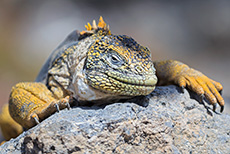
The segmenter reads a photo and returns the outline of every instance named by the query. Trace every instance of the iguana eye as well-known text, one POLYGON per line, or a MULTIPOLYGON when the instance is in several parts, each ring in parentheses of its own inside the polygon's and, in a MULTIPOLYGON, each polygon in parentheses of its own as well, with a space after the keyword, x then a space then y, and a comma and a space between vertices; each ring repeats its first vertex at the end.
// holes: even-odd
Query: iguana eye
POLYGON ((119 60, 117 56, 113 55, 111 57, 111 62, 115 64, 120 62, 119 61, 119 60))
POLYGON ((109 55, 109 59, 110 63, 114 65, 119 66, 123 64, 123 60, 116 54, 113 53, 109 55))

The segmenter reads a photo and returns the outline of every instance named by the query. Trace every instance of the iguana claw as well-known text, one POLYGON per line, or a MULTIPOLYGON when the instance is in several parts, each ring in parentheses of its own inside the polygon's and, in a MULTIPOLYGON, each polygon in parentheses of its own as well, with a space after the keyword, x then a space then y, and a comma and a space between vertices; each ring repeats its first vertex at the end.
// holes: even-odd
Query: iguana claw
POLYGON ((58 104, 55 104, 55 106, 57 110, 58 113, 60 110, 60 109, 58 104))
POLYGON ((204 103, 204 98, 205 98, 204 94, 201 94, 200 97, 200 103, 204 103))
POLYGON ((224 106, 221 106, 220 112, 222 113, 224 109, 224 106))
POLYGON ((39 121, 38 115, 34 113, 34 114, 31 115, 31 117, 35 120, 36 124, 37 124, 41 123, 39 121))
POLYGON ((67 105, 67 109, 70 110, 71 108, 69 102, 67 102, 66 105, 67 105))
POLYGON ((223 89, 219 91, 220 95, 222 95, 223 91, 223 89))
POLYGON ((181 86, 182 93, 184 93, 185 89, 185 87, 183 86, 181 86))
POLYGON ((34 119, 37 125, 38 124, 40 123, 37 117, 34 117, 34 119))
POLYGON ((215 104, 213 104, 213 111, 215 112, 217 107, 217 103, 215 104))

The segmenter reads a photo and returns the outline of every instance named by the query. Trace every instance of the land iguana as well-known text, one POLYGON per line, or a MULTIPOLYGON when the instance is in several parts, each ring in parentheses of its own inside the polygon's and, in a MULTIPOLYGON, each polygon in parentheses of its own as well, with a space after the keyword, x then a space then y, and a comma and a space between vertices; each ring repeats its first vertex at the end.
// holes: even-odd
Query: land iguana
POLYGON ((220 93, 222 89, 222 84, 210 79, 200 72, 178 61, 171 60, 161 61, 156 61, 152 62, 149 49, 139 44, 131 37, 124 35, 117 35, 111 34, 109 27, 104 21, 101 16, 97 25, 94 19, 92 25, 88 23, 85 31, 73 31, 66 39, 50 56, 42 68, 39 74, 34 82, 24 82, 16 84, 12 89, 9 100, 9 105, 7 105, 3 111, 2 115, 8 115, 5 122, 1 117, 0 121, 3 133, 7 140, 18 135, 22 131, 21 127, 28 129, 34 126, 52 114, 64 108, 69 108, 75 101, 78 105, 91 104, 102 104, 108 102, 114 102, 118 100, 131 98, 137 96, 150 94, 154 89, 156 85, 163 85, 174 84, 180 86, 182 89, 187 88, 196 93, 202 98, 206 98, 213 106, 214 112, 218 103, 222 112, 224 108, 224 101, 220 93), (8 134, 13 131, 17 132, 12 135, 8 134), (9 106, 9 113, 4 113, 8 111, 9 106), (14 122, 11 117, 16 121, 14 122))

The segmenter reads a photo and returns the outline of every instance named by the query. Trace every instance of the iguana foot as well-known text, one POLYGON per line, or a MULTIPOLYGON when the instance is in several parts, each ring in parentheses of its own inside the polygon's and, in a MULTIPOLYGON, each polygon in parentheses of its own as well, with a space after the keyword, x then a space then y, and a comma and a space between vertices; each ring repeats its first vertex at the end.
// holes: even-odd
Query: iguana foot
POLYGON ((34 119, 35 123, 38 124, 40 123, 40 120, 43 120, 51 114, 55 112, 59 112, 61 110, 65 108, 70 109, 70 103, 69 105, 70 98, 71 97, 67 96, 66 97, 56 101, 50 102, 52 103, 48 104, 50 105, 43 108, 39 108, 35 110, 34 111, 31 115, 31 119, 34 119))
POLYGON ((221 95, 220 92, 221 92, 223 88, 221 84, 209 78, 200 72, 194 69, 193 69, 186 65, 180 62, 172 60, 169 60, 165 61, 155 62, 155 66, 157 71, 157 76, 159 80, 159 85, 164 85, 172 83, 178 85, 183 88, 182 89, 186 87, 198 94, 201 98, 202 102, 204 97, 213 105, 213 109, 215 112, 217 103, 219 104, 221 108, 220 111, 221 113, 224 109, 224 100, 221 95))
POLYGON ((10 114, 14 120, 24 127, 25 128, 30 128, 37 124, 57 111, 61 109, 68 108, 70 108, 70 98, 71 97, 67 96, 64 98, 59 99, 54 97, 54 96, 51 91, 47 89, 47 88, 44 84, 40 83, 35 83, 30 82, 26 83, 19 83, 14 87, 12 89, 9 102, 9 108, 10 114))
POLYGON ((198 94, 200 96, 202 103, 204 99, 204 96, 213 106, 213 111, 215 111, 218 103, 220 106, 221 107, 220 112, 223 112, 224 108, 224 100, 221 95, 220 92, 223 88, 221 84, 217 82, 210 79, 206 76, 200 72, 191 68, 187 69, 189 70, 184 70, 184 72, 181 72, 181 75, 175 78, 175 82, 177 82, 180 87, 187 87, 191 90, 198 94))

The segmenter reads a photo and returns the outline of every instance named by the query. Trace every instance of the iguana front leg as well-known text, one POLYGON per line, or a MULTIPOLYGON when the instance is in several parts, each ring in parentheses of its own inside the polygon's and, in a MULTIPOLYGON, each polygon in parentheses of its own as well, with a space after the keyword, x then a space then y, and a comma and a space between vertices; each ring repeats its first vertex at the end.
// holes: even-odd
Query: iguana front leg
POLYGON ((176 84, 183 88, 187 87, 202 97, 203 96, 205 96, 209 102, 213 105, 213 110, 215 111, 217 102, 221 107, 221 112, 223 111, 224 107, 224 100, 220 94, 219 92, 222 91, 223 88, 221 84, 209 78, 200 72, 191 68, 188 66, 180 62, 172 60, 165 60, 167 61, 154 62, 158 79, 158 85, 176 84))
POLYGON ((57 98, 57 96, 52 93, 45 85, 41 83, 31 82, 26 82, 24 83, 19 83, 15 86, 13 87, 10 95, 9 104, 9 112, 13 119, 25 128, 30 128, 46 118, 58 110, 64 108, 69 107, 69 96, 57 98))

